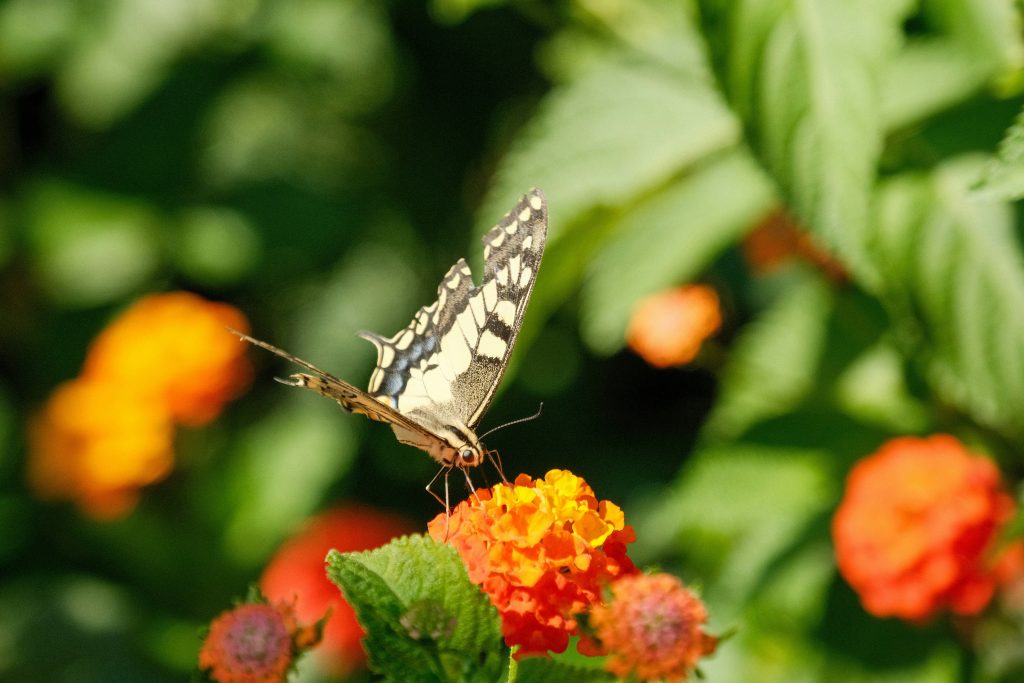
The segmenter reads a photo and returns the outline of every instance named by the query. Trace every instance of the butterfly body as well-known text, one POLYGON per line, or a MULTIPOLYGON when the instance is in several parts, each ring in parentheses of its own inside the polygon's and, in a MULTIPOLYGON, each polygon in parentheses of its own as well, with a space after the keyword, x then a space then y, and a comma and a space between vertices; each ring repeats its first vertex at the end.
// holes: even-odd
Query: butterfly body
POLYGON ((366 392, 272 345, 239 333, 239 337, 309 369, 312 374, 296 373, 283 383, 307 388, 337 401, 345 410, 390 424, 399 442, 420 448, 445 467, 469 468, 480 464, 487 453, 475 431, 494 395, 509 359, 536 278, 547 237, 547 208, 542 191, 533 189, 483 237, 485 262, 482 284, 474 285, 470 269, 463 258, 450 269, 437 288, 437 300, 419 310, 407 326, 389 338, 369 332, 359 333, 377 348, 377 363, 366 392))

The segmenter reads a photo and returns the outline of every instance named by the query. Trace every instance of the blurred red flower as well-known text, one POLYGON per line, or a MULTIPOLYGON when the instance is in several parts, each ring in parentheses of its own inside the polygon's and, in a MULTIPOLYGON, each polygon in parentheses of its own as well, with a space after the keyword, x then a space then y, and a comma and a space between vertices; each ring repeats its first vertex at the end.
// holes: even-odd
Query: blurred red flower
POLYGON ((606 603, 596 604, 591 610, 589 622, 598 643, 585 639, 583 649, 594 654, 607 653, 606 668, 619 677, 642 680, 680 681, 687 678, 701 658, 716 651, 718 639, 704 632, 703 627, 709 617, 703 603, 674 576, 662 573, 653 575, 637 574, 624 576, 610 585, 611 599, 606 603))
POLYGON ((742 244, 744 255, 749 267, 754 273, 763 275, 771 273, 787 263, 797 259, 801 259, 816 266, 829 277, 836 281, 844 281, 848 276, 842 264, 819 246, 808 232, 796 223, 790 215, 782 210, 776 210, 768 215, 747 235, 742 244))
POLYGON ((199 652, 199 668, 208 672, 210 678, 218 683, 284 683, 295 659, 305 650, 315 645, 319 637, 317 625, 300 626, 295 616, 293 606, 287 603, 268 604, 258 603, 246 603, 224 612, 214 620, 199 652))
POLYGON ((500 484, 458 504, 447 520, 443 512, 427 525, 433 539, 447 542, 457 549, 467 567, 470 580, 481 586, 501 615, 504 638, 508 646, 519 646, 517 656, 565 651, 570 636, 580 632, 576 616, 600 600, 602 587, 615 578, 636 571, 626 552, 626 545, 635 539, 632 528, 625 525, 623 511, 609 500, 598 501, 587 482, 566 470, 550 470, 542 480, 520 475, 513 484, 500 484))
POLYGON ((261 591, 271 600, 295 600, 295 611, 300 620, 314 620, 320 618, 328 608, 332 609, 324 631, 323 643, 316 652, 325 669, 334 673, 342 673, 361 666, 366 658, 360 642, 364 634, 351 607, 343 598, 337 586, 327 578, 325 560, 328 550, 335 549, 343 552, 373 549, 414 530, 414 525, 403 517, 362 505, 348 504, 319 514, 307 521, 303 528, 280 547, 265 569, 260 582, 261 591))
POLYGON ((946 434, 925 438, 903 437, 886 442, 876 453, 860 461, 848 475, 845 494, 833 520, 833 535, 839 571, 857 592, 866 610, 879 617, 894 616, 909 620, 923 620, 946 608, 959 615, 976 615, 988 605, 997 585, 994 541, 1001 529, 1014 513, 1014 501, 1002 488, 1000 473, 990 459, 970 453, 959 440, 946 434))
POLYGON ((626 339, 630 348, 650 364, 656 367, 667 367, 689 363, 696 357, 704 341, 719 329, 722 321, 718 295, 712 287, 705 285, 691 285, 663 291, 641 300, 634 308, 626 333, 626 339))

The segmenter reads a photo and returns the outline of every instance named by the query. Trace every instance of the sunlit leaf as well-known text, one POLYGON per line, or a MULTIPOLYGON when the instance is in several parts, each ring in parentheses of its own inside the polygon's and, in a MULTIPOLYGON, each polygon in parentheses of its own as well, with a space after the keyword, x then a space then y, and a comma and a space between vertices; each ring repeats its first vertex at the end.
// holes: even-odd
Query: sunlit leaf
POLYGON ((870 286, 878 280, 863 238, 870 218, 871 196, 883 139, 878 87, 886 59, 897 47, 901 8, 885 3, 854 3, 843 0, 706 1, 702 3, 710 25, 722 28, 718 35, 727 95, 744 119, 757 154, 780 185, 787 203, 805 226, 820 234, 858 279, 870 286))
POLYGON ((979 200, 969 189, 978 177, 981 159, 962 159, 942 166, 930 175, 906 174, 883 184, 873 242, 883 273, 889 303, 908 354, 922 364, 938 393, 985 424, 1019 436, 1024 430, 1019 416, 1024 413, 1024 327, 1024 272, 1012 208, 1003 202, 979 200))
POLYGON ((1024 112, 1022 112, 1007 131, 999 146, 997 158, 989 161, 981 174, 980 181, 975 189, 980 199, 999 200, 1016 200, 1024 198, 1024 112))

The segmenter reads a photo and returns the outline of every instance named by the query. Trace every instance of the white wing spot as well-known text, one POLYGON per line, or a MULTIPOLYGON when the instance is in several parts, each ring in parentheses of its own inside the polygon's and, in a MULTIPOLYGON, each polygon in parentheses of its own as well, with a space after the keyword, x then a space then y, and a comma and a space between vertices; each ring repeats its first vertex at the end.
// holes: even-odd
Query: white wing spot
POLYGON ((509 259, 509 267, 511 279, 518 282, 519 278, 520 269, 521 263, 521 259, 519 254, 518 254, 509 259))
POLYGON ((514 234, 518 228, 518 221, 514 220, 505 228, 505 232, 510 235, 514 234))
POLYGON ((463 335, 461 330, 454 327, 444 336, 441 342, 441 349, 440 353, 452 371, 457 375, 463 373, 468 369, 472 359, 472 355, 463 335))
POLYGON ((380 349, 379 363, 380 367, 385 368, 389 367, 393 362, 395 355, 394 349, 389 345, 382 345, 378 348, 380 349))
POLYGON ((499 283, 504 287, 508 285, 508 270, 507 266, 501 268, 496 274, 496 278, 499 283))
POLYGON ((429 321, 429 317, 425 312, 417 317, 415 330, 416 334, 422 334, 426 326, 429 321))
POLYGON ((461 278, 461 274, 455 274, 450 278, 449 278, 446 284, 449 289, 455 290, 458 286, 460 282, 461 278))
POLYGON ((507 343, 502 339, 494 334, 489 330, 485 330, 477 348, 479 354, 485 355, 493 358, 500 359, 504 358, 507 347, 507 343))
POLYGON ((529 202, 532 207, 536 210, 540 210, 542 206, 541 198, 535 195, 530 198, 529 202))
POLYGON ((474 320, 472 312, 465 310, 456 317, 456 322, 464 337, 470 345, 475 345, 478 339, 479 333, 479 324, 474 320))
POLYGON ((528 250, 532 249, 533 237, 532 235, 528 235, 522 242, 522 246, 523 250, 528 250))
POLYGON ((522 212, 518 215, 519 220, 524 222, 528 220, 531 216, 531 212, 529 208, 524 208, 522 212))
POLYGON ((497 286, 495 280, 491 279, 484 285, 482 290, 485 306, 488 311, 493 310, 497 302, 497 286))
POLYGON ((505 237, 505 232, 498 231, 495 236, 490 242, 490 246, 496 248, 501 246, 504 241, 505 237))
POLYGON ((446 403, 451 402, 453 398, 451 390, 451 386, 439 368, 426 372, 423 377, 423 382, 426 392, 434 403, 446 403))
POLYGON ((404 350, 409 347, 415 335, 412 330, 406 329, 401 336, 395 343, 395 347, 399 350, 404 350))
POLYGON ((519 280, 519 287, 526 287, 529 283, 532 277, 533 270, 528 266, 527 266, 522 269, 519 280))
POLYGON ((498 303, 495 308, 495 313, 500 320, 506 325, 511 328, 513 326, 516 312, 515 305, 509 300, 506 299, 499 302, 498 303))

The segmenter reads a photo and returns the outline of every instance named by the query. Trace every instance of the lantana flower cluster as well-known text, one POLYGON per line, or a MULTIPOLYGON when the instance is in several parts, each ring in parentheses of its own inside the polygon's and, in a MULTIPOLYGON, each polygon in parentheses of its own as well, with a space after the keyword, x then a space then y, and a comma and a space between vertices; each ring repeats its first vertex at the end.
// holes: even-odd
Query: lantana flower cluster
POLYGON ((139 488, 163 479, 172 470, 175 425, 203 425, 218 415, 225 403, 239 393, 250 380, 251 371, 242 346, 224 327, 246 330, 249 323, 237 309, 184 291, 146 296, 133 304, 102 331, 90 347, 80 376, 58 387, 31 425, 28 476, 31 486, 41 498, 74 500, 86 513, 98 518, 113 518, 129 512, 138 500, 139 488))
POLYGON ((668 574, 646 575, 639 572, 627 555, 627 545, 636 538, 621 509, 609 500, 599 500, 585 480, 565 470, 552 470, 539 480, 522 474, 511 484, 500 484, 456 506, 449 519, 441 513, 429 525, 430 534, 437 540, 445 540, 459 551, 472 581, 480 585, 500 613, 506 644, 515 648, 516 658, 564 651, 571 636, 581 636, 577 648, 585 655, 608 655, 606 668, 621 676, 631 675, 641 680, 684 680, 696 666, 698 659, 714 651, 717 641, 703 631, 708 615, 699 599, 668 574))
POLYGON ((472 496, 453 509, 449 518, 442 512, 427 527, 434 540, 446 541, 460 551, 471 581, 481 586, 501 615, 506 644, 518 647, 519 656, 565 651, 571 636, 580 633, 577 616, 601 600, 603 587, 617 578, 637 571, 626 553, 626 545, 635 539, 632 528, 625 525, 623 511, 609 500, 598 501, 588 483, 566 470, 553 470, 537 481, 522 474, 511 484, 501 484, 472 496))
POLYGON ((271 604, 258 601, 242 604, 224 612, 213 621, 199 653, 199 666, 215 683, 280 683, 285 680, 297 657, 303 652, 316 645, 321 635, 321 624, 300 624, 296 617, 293 604, 281 602, 271 604))
POLYGON ((970 453, 960 441, 946 434, 925 438, 907 437, 890 440, 872 455, 859 462, 848 475, 845 494, 832 523, 838 569, 859 596, 866 610, 879 617, 893 616, 913 621, 926 620, 945 608, 957 615, 976 615, 987 606, 999 584, 1007 562, 1019 557, 1019 546, 998 547, 999 534, 1016 510, 1013 500, 1004 490, 998 469, 989 458, 970 453))

